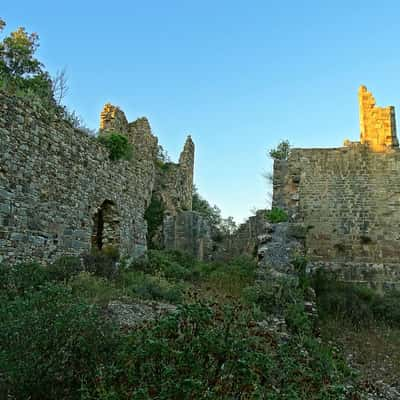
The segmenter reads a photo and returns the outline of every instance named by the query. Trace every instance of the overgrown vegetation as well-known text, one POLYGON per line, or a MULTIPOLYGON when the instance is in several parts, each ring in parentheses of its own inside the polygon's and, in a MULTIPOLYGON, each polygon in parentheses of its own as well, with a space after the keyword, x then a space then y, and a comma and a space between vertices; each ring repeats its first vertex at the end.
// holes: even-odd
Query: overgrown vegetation
POLYGON ((66 257, 56 263, 57 268, 45 267, 35 264, 0 267, 0 295, 3 306, 0 311, 0 385, 3 397, 41 399, 234 399, 346 399, 351 395, 346 383, 352 380, 352 374, 340 357, 313 336, 311 323, 304 309, 303 289, 293 282, 281 290, 256 282, 256 264, 248 258, 241 258, 228 263, 203 263, 181 253, 154 251, 129 266, 123 260, 116 272, 105 277, 104 267, 92 268, 87 260, 83 263, 76 259, 66 257), (179 304, 176 312, 132 330, 120 329, 105 320, 100 307, 114 299, 133 301, 140 299, 160 300, 179 304), (288 341, 280 343, 257 322, 268 317, 272 311, 284 315, 290 330, 288 341))
POLYGON ((164 217, 165 207, 161 199, 157 194, 153 192, 150 203, 148 207, 145 212, 144 217, 147 223, 148 232, 147 235, 147 240, 149 247, 153 249, 157 246, 157 242, 156 235, 162 227, 164 217))
POLYGON ((212 229, 213 235, 213 239, 218 242, 222 240, 224 236, 228 236, 233 234, 236 230, 237 226, 233 218, 234 217, 222 218, 220 209, 217 205, 212 206, 209 202, 200 195, 198 191, 196 186, 193 186, 192 205, 192 209, 197 212, 201 214, 207 220, 210 225, 212 229))
POLYGON ((333 276, 319 271, 314 278, 314 284, 317 294, 319 310, 323 318, 346 320, 351 323, 358 326, 374 326, 378 323, 400 328, 400 310, 398 306, 400 302, 400 291, 392 289, 380 293, 368 287, 340 281, 333 276))
MULTIPOLYGON (((39 37, 37 33, 28 33, 25 28, 19 27, 16 31, 12 32, 0 41, 0 88, 13 95, 24 98, 34 99, 38 99, 44 107, 55 115, 62 118, 74 127, 90 135, 94 135, 95 132, 86 127, 82 119, 74 111, 70 111, 67 107, 62 105, 62 101, 68 89, 67 85, 66 70, 64 69, 60 71, 53 77, 47 72, 44 65, 36 58, 35 54, 39 46, 39 37)), ((0 18, 0 33, 2 33, 6 25, 5 21, 0 18)))
POLYGON ((111 133, 103 134, 98 137, 98 141, 102 144, 108 149, 109 153, 110 160, 114 161, 119 160, 131 160, 133 156, 133 149, 126 136, 118 133, 113 132, 111 133))
POLYGON ((270 210, 267 210, 265 215, 267 220, 272 223, 276 223, 289 221, 288 220, 288 216, 286 212, 282 209, 278 207, 274 207, 270 210))
POLYGON ((290 154, 290 148, 291 148, 290 144, 288 140, 283 140, 278 144, 276 148, 269 150, 269 155, 272 159, 277 160, 287 160, 290 154))
MULTIPOLYGON (((43 68, 43 64, 33 56, 39 45, 39 38, 36 33, 28 34, 24 28, 20 27, 0 42, 0 85, 7 90, 13 92, 24 92, 28 94, 37 94, 42 100, 51 105, 55 105, 52 88, 52 82, 50 76, 43 68)), ((6 24, 0 18, 0 32, 2 32, 6 24)))

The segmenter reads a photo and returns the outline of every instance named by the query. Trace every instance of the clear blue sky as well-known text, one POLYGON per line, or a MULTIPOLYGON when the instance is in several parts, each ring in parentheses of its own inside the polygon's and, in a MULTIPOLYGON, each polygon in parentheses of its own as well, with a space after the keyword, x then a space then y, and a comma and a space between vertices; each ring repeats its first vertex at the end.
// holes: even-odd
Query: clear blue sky
POLYGON ((261 174, 272 166, 265 153, 283 139, 288 139, 296 147, 321 147, 340 146, 344 138, 357 140, 359 136, 357 94, 358 85, 365 84, 374 93, 379 105, 400 105, 400 23, 400 1, 320 1, 220 1, 216 0, 158 1, 68 1, 20 0, 2 2, 0 16, 7 21, 7 33, 21 25, 39 34, 41 46, 38 55, 51 73, 63 67, 67 68, 70 89, 65 103, 83 117, 89 127, 97 129, 102 105, 108 101, 120 106, 130 120, 147 115, 155 133, 173 158, 177 158, 187 134, 191 133, 196 144, 196 163, 195 180, 201 194, 222 209, 224 216, 233 215, 239 222, 251 213, 249 209, 265 207, 269 189, 261 174))

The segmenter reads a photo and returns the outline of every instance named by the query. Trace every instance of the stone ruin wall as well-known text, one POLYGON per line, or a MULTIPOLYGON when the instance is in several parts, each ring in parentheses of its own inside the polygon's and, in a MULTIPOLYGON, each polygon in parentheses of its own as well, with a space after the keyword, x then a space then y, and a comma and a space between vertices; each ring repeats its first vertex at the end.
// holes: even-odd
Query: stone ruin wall
POLYGON ((167 162, 164 166, 157 168, 155 185, 154 190, 155 195, 161 200, 165 208, 165 214, 174 216, 183 211, 192 211, 192 205, 193 180, 194 170, 194 165, 195 147, 191 137, 189 135, 180 156, 178 163, 167 162))
MULTIPOLYGON (((123 257, 141 254, 145 251, 147 226, 143 214, 149 203, 154 182, 154 164, 152 159, 110 162, 107 150, 92 137, 71 127, 68 123, 59 119, 40 105, 0 93, 0 260, 11 262, 34 260, 50 262, 63 255, 79 255, 90 250, 97 245, 96 231, 101 223, 103 245, 117 245, 123 257)), ((156 150, 157 141, 153 136, 152 143, 156 150)))
POLYGON ((144 218, 145 211, 150 204, 153 192, 159 193, 167 204, 166 215, 176 217, 176 221, 165 229, 166 242, 170 248, 181 250, 191 250, 192 254, 201 256, 207 247, 207 227, 199 216, 178 216, 185 210, 191 210, 194 160, 194 145, 190 136, 186 142, 178 164, 171 163, 163 174, 159 174, 156 165, 158 142, 145 117, 129 123, 124 113, 117 107, 107 103, 101 113, 100 126, 100 136, 115 132, 125 135, 133 146, 134 152, 132 161, 110 161, 108 151, 94 138, 72 127, 36 102, 15 98, 0 91, 0 261, 13 262, 37 260, 46 263, 52 262, 61 256, 68 255, 78 256, 95 248, 118 247, 122 256, 134 257, 143 254, 147 248, 147 224, 144 218), (188 238, 182 239, 181 231, 192 231, 188 238))
POLYGON ((393 106, 385 107, 377 107, 376 102, 371 92, 369 92, 365 86, 361 86, 358 93, 359 99, 360 123, 360 142, 369 146, 374 152, 384 152, 389 148, 399 147, 396 131, 395 111, 393 106))
POLYGON ((211 236, 211 230, 209 225, 203 216, 196 212, 188 211, 183 211, 175 215, 167 215, 164 219, 163 229, 164 247, 169 250, 178 250, 192 255, 199 260, 210 260, 213 252, 213 242, 211 236))
POLYGON ((240 224, 237 230, 231 235, 224 239, 223 243, 221 245, 221 250, 217 257, 225 259, 230 259, 245 254, 252 257, 256 257, 259 243, 261 238, 267 233, 269 224, 266 218, 266 210, 258 210, 255 215, 248 218, 244 223, 240 224))
MULTIPOLYGON (((293 149, 288 160, 276 160, 274 164, 274 185, 273 206, 284 208, 289 214, 291 221, 304 223, 307 229, 306 243, 308 255, 313 265, 335 271, 346 280, 355 281, 371 281, 378 285, 398 285, 400 278, 400 153, 397 149, 397 140, 394 124, 387 135, 387 129, 393 118, 394 113, 389 110, 386 114, 386 123, 379 124, 361 115, 360 121, 366 120, 376 128, 382 126, 381 130, 375 129, 374 133, 361 121, 361 143, 349 143, 347 147, 327 149, 293 149), (385 133, 386 143, 382 144, 383 131, 385 133), (365 132, 370 132, 366 137, 365 132)), ((360 99, 360 104, 365 100, 363 95, 360 99)))

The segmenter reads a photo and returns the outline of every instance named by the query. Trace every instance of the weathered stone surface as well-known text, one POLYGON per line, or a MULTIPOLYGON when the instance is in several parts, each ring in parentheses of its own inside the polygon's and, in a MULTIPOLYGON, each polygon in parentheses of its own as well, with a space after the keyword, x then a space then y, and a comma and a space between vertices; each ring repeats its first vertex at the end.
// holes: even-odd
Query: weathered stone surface
POLYGON ((395 111, 393 106, 383 108, 381 107, 376 107, 376 103, 372 93, 369 92, 365 86, 361 86, 359 90, 360 127, 360 142, 367 145, 372 150, 378 152, 383 152, 391 148, 399 147, 399 145, 396 133, 395 111))
POLYGON ((191 136, 188 136, 180 156, 178 164, 170 162, 157 169, 154 191, 163 203, 166 215, 175 215, 181 211, 192 211, 192 205, 193 180, 194 168, 194 163, 195 147, 193 142, 191 136))
POLYGON ((12 97, 0 92, 0 228, 2 240, 0 254, 3 260, 11 262, 39 259, 44 262, 50 262, 62 255, 79 255, 90 250, 94 246, 116 245, 123 256, 138 255, 146 249, 146 238, 147 226, 143 216, 149 202, 154 182, 155 170, 153 156, 157 149, 157 140, 149 131, 143 139, 147 141, 147 151, 132 161, 110 161, 108 151, 93 138, 75 129, 38 104, 32 104, 27 100, 12 97), (98 217, 100 210, 103 214, 100 221, 98 217))
POLYGON ((269 239, 272 226, 267 220, 265 216, 266 214, 266 210, 258 210, 255 215, 249 217, 247 221, 240 225, 236 232, 231 236, 226 238, 220 247, 219 252, 216 256, 218 258, 228 259, 239 256, 244 254, 256 257, 258 246, 269 239))
POLYGON ((134 302, 125 303, 121 301, 114 301, 109 303, 106 310, 109 316, 119 324, 124 327, 135 328, 147 322, 153 321, 163 316, 176 311, 177 307, 171 304, 152 301, 140 301, 138 300, 134 302))
POLYGON ((164 247, 170 250, 178 250, 192 255, 200 260, 207 260, 211 257, 213 243, 212 243, 210 226, 203 216, 196 212, 190 211, 183 211, 174 216, 167 215, 164 219, 163 229, 164 247))
POLYGON ((260 276, 267 275, 278 278, 279 277, 295 276, 296 272, 294 268, 293 261, 296 257, 304 255, 304 239, 296 237, 297 231, 292 229, 292 223, 286 222, 272 224, 272 230, 269 240, 260 244, 258 248, 259 270, 260 276))
MULTIPOLYGON (((108 151, 94 138, 76 129, 36 102, 12 97, 0 91, 0 257, 6 261, 13 262, 39 259, 43 262, 50 262, 62 255, 80 255, 96 247, 118 247, 122 256, 135 257, 146 251, 147 224, 144 218, 145 211, 149 205, 153 191, 159 195, 165 203, 167 215, 174 215, 183 210, 191 210, 192 200, 194 157, 194 144, 189 136, 179 159, 179 164, 170 163, 156 173, 158 143, 146 118, 140 118, 129 124, 122 109, 107 103, 101 113, 100 134, 104 135, 113 132, 125 135, 134 148, 133 161, 110 161, 108 151)), ((198 240, 191 235, 195 242, 185 248, 198 250, 198 240)))
MULTIPOLYGON (((288 160, 276 160, 274 164, 274 182, 273 205, 287 210, 291 222, 301 222, 306 230, 306 239, 307 255, 315 265, 330 267, 330 263, 341 266, 346 270, 350 262, 354 269, 367 269, 374 265, 396 265, 400 270, 400 178, 400 152, 397 147, 397 141, 394 123, 394 112, 388 109, 384 113, 375 108, 372 96, 362 87, 360 92, 361 128, 361 143, 352 143, 348 147, 327 149, 292 149, 288 160), (384 135, 387 141, 382 141, 384 135)), ((379 281, 392 281, 390 276, 379 281)))

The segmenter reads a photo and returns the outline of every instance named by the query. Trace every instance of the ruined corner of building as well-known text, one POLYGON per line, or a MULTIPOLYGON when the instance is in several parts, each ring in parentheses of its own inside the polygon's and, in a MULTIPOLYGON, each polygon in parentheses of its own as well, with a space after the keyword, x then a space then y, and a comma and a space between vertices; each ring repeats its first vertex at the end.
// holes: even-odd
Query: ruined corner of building
POLYGON ((377 106, 374 96, 365 86, 360 86, 358 93, 359 104, 360 136, 359 141, 346 140, 343 147, 331 148, 293 148, 287 161, 275 161, 273 180, 273 206, 283 208, 289 216, 289 223, 302 223, 307 230, 306 239, 306 253, 312 269, 321 269, 332 272, 345 281, 371 283, 377 287, 389 287, 400 286, 398 277, 400 253, 398 227, 400 223, 400 157, 395 118, 394 106, 382 107, 377 106))
POLYGON ((385 152, 399 148, 399 143, 397 137, 395 115, 395 110, 393 106, 383 107, 376 106, 375 98, 365 85, 361 85, 358 92, 359 104, 360 130, 360 143, 367 146, 372 152, 385 152))

